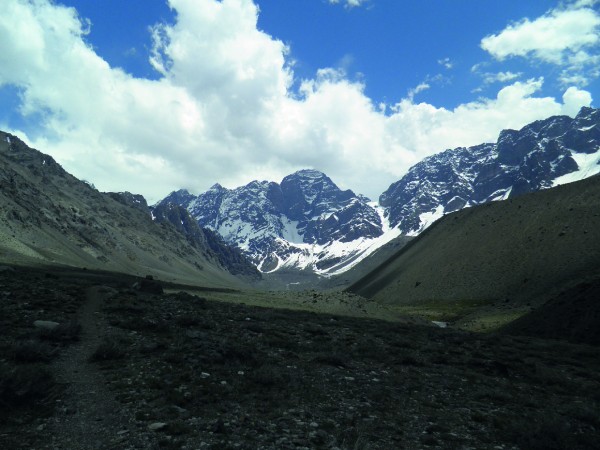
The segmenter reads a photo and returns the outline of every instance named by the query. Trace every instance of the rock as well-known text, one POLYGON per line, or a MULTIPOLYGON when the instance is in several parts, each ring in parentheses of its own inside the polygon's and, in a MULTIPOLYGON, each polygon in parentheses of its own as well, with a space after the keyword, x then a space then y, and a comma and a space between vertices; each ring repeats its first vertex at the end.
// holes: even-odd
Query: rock
POLYGON ((36 320, 33 324, 35 328, 47 330, 53 330, 57 328, 60 324, 57 322, 52 321, 36 320))
POLYGON ((226 432, 226 429, 225 424, 222 419, 218 419, 213 425, 211 429, 212 432, 215 433, 222 434, 226 432))
POLYGON ((203 336, 203 333, 199 332, 201 331, 193 330, 187 330, 185 334, 186 334, 186 337, 191 338, 199 338, 203 336))
POLYGON ((166 423, 160 422, 156 422, 149 425, 148 428, 151 431, 159 431, 164 429, 167 425, 166 423))
POLYGON ((164 292, 162 286, 159 281, 148 279, 143 279, 139 281, 137 289, 141 292, 145 293, 161 295, 164 292))

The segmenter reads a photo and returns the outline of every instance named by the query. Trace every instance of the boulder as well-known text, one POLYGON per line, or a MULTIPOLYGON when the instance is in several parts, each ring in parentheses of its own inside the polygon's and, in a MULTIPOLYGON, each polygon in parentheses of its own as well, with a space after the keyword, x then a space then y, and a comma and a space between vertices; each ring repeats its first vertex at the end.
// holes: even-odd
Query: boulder
POLYGON ((53 330, 57 328, 60 324, 58 322, 41 320, 35 320, 33 324, 35 328, 47 330, 53 330))

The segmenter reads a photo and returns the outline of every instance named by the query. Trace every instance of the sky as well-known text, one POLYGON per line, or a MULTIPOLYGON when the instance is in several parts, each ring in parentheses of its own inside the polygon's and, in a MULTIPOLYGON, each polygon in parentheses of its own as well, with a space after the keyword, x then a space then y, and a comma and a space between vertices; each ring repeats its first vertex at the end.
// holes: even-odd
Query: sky
POLYGON ((339 186, 375 199, 419 160, 446 149, 495 141, 502 128, 518 129, 535 120, 561 114, 574 117, 582 106, 596 106, 600 84, 600 0, 463 0, 459 2, 424 0, 97 0, 1 0, 0 9, 0 129, 15 134, 35 148, 54 157, 69 172, 94 184, 100 191, 128 191, 142 194, 152 203, 183 187, 197 195, 217 182, 231 189, 256 179, 276 181, 297 170, 310 167, 324 172, 339 186))

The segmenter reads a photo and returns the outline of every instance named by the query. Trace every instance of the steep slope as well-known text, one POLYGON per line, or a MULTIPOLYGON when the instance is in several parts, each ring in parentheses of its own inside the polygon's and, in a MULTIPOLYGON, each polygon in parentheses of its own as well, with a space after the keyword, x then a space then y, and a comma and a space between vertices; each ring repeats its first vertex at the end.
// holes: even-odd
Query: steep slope
POLYGON ((396 236, 384 235, 386 228, 381 212, 364 197, 338 188, 328 176, 315 170, 301 170, 284 178, 281 183, 252 181, 248 185, 229 190, 216 183, 212 188, 196 197, 184 190, 173 192, 158 204, 174 203, 186 208, 201 226, 215 231, 229 244, 238 246, 262 272, 272 272, 278 270, 291 270, 330 275, 351 267, 375 248, 396 236))
POLYGON ((66 265, 108 270, 141 275, 150 273, 166 279, 213 286, 239 285, 240 281, 228 273, 208 246, 199 241, 194 246, 168 222, 160 224, 153 221, 143 196, 124 193, 103 194, 69 174, 49 156, 29 148, 15 136, 0 132, 0 261, 26 264, 66 265))
POLYGON ((212 256, 217 259, 219 263, 231 273, 235 275, 243 277, 253 281, 259 280, 261 277, 260 273, 242 253, 237 247, 227 245, 218 234, 208 229, 201 229, 196 220, 192 218, 188 211, 181 206, 171 203, 162 203, 156 207, 150 209, 155 221, 159 223, 170 223, 178 231, 187 237, 188 241, 191 245, 199 250, 205 251, 209 249, 212 256))
POLYGON ((491 201, 515 197, 519 195, 586 178, 600 172, 600 109, 582 108, 575 119, 565 116, 556 116, 530 124, 519 130, 503 130, 495 144, 484 144, 474 147, 449 150, 425 159, 411 168, 405 176, 380 196, 380 203, 392 227, 398 227, 403 234, 416 235, 444 214, 491 201))
POLYGON ((539 308, 510 323, 501 330, 504 334, 522 335, 565 340, 577 343, 584 343, 592 345, 600 345, 600 277, 586 281, 583 281, 563 291, 553 297, 539 308))
POLYGON ((447 215, 375 270, 352 285, 349 290, 377 301, 400 306, 430 306, 435 309, 447 306, 494 306, 498 308, 517 308, 514 313, 522 313, 561 291, 589 277, 600 276, 600 177, 596 176, 589 179, 503 201, 466 209, 447 215))

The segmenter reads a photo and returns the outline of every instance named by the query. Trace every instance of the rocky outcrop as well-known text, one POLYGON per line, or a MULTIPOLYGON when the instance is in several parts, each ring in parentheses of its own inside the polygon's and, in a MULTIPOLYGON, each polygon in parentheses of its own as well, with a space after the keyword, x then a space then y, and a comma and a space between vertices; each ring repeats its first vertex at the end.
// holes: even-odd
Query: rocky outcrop
POLYGON ((380 197, 380 205, 384 207, 391 226, 400 228, 403 234, 417 234, 443 214, 486 202, 505 199, 587 177, 600 171, 600 110, 583 107, 575 119, 565 116, 557 116, 531 123, 520 130, 503 130, 496 143, 452 149, 429 157, 412 167, 402 179, 392 185, 380 197))

